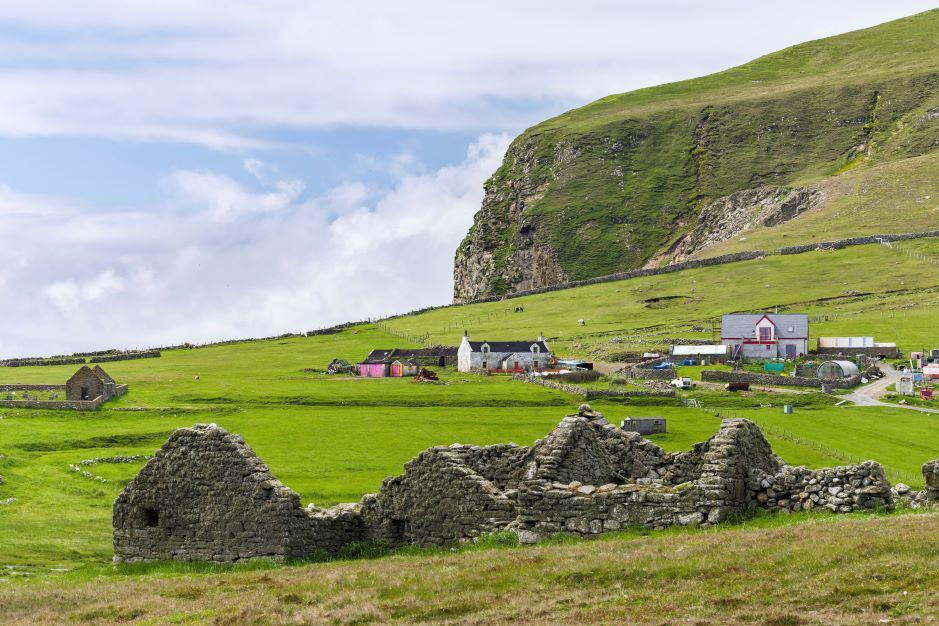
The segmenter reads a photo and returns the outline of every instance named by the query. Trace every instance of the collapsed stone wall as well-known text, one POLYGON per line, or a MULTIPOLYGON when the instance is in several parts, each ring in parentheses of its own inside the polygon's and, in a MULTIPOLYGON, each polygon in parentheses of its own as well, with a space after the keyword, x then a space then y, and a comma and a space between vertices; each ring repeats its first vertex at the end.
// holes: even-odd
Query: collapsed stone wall
MULTIPOLYGON (((893 494, 880 465, 870 461, 857 466, 817 470, 788 467, 774 452, 756 424, 744 419, 724 420, 716 435, 685 452, 669 453, 635 433, 622 431, 584 404, 576 414, 565 417, 550 434, 529 447, 513 445, 433 447, 406 463, 403 474, 386 479, 377 493, 365 495, 359 503, 337 505, 328 509, 301 508, 298 495, 282 485, 240 437, 212 424, 177 430, 118 498, 114 507, 114 560, 124 562, 158 559, 232 561, 261 556, 277 559, 337 552, 352 542, 379 541, 391 544, 441 545, 474 539, 484 532, 514 530, 524 542, 557 532, 591 536, 633 523, 659 529, 676 524, 714 524, 750 507, 789 511, 825 507, 835 512, 893 506, 893 494)), ((939 463, 933 472, 934 497, 939 497, 939 463)))

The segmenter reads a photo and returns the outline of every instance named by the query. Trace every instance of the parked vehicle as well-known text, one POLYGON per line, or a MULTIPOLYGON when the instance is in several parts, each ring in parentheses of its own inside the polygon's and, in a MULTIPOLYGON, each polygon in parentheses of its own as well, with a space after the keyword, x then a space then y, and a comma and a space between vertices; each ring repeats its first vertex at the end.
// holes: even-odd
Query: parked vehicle
POLYGON ((693 389, 694 385, 693 380, 689 377, 679 377, 673 380, 669 383, 674 387, 678 389, 693 389))

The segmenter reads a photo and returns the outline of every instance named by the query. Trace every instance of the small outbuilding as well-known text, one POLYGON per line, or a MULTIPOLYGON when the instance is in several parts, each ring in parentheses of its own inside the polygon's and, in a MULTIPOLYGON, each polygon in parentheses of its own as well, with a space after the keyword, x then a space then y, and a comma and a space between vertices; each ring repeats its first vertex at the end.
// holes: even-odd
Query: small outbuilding
POLYGON ((819 366, 817 374, 818 378, 825 379, 848 378, 860 375, 860 371, 857 365, 850 361, 838 360, 833 361, 826 361, 819 366))
POLYGON ((391 377, 402 377, 417 376, 420 367, 416 360, 412 359, 402 361, 396 359, 389 365, 389 372, 391 377))
POLYGON ((673 346, 671 353, 672 360, 679 363, 685 360, 696 360, 700 362, 717 363, 721 363, 725 362, 729 359, 731 347, 730 345, 716 344, 718 345, 677 345, 673 346))
POLYGON ((367 360, 358 364, 358 370, 359 376, 366 377, 384 377, 388 376, 389 368, 389 363, 383 360, 367 360))
POLYGON ((82 367, 66 381, 66 399, 72 401, 91 401, 100 397, 107 399, 114 395, 115 381, 98 365, 94 370, 86 365, 82 367))
POLYGON ((620 428, 627 432, 635 432, 641 435, 661 434, 666 433, 666 419, 658 417, 630 417, 621 421, 620 428))
POLYGON ((914 386, 914 381, 912 376, 901 376, 896 384, 896 392, 901 395, 905 395, 910 396, 915 395, 914 386))

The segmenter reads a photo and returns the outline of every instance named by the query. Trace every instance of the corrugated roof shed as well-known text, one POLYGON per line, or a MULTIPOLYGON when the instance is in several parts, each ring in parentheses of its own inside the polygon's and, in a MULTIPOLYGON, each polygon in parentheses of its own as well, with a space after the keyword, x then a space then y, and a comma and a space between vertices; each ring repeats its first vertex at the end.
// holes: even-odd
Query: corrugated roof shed
POLYGON ((672 356, 697 356, 701 355, 710 356, 722 356, 727 354, 730 347, 722 344, 714 345, 677 345, 672 348, 672 356))

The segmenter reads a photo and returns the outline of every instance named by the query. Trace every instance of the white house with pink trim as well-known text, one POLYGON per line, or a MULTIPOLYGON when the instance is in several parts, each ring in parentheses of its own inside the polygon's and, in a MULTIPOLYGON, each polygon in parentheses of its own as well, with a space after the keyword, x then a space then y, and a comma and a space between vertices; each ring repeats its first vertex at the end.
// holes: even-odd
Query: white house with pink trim
POLYGON ((809 323, 807 314, 732 314, 722 316, 721 344, 731 346, 731 358, 742 357, 760 359, 787 358, 793 359, 808 354, 809 323))

